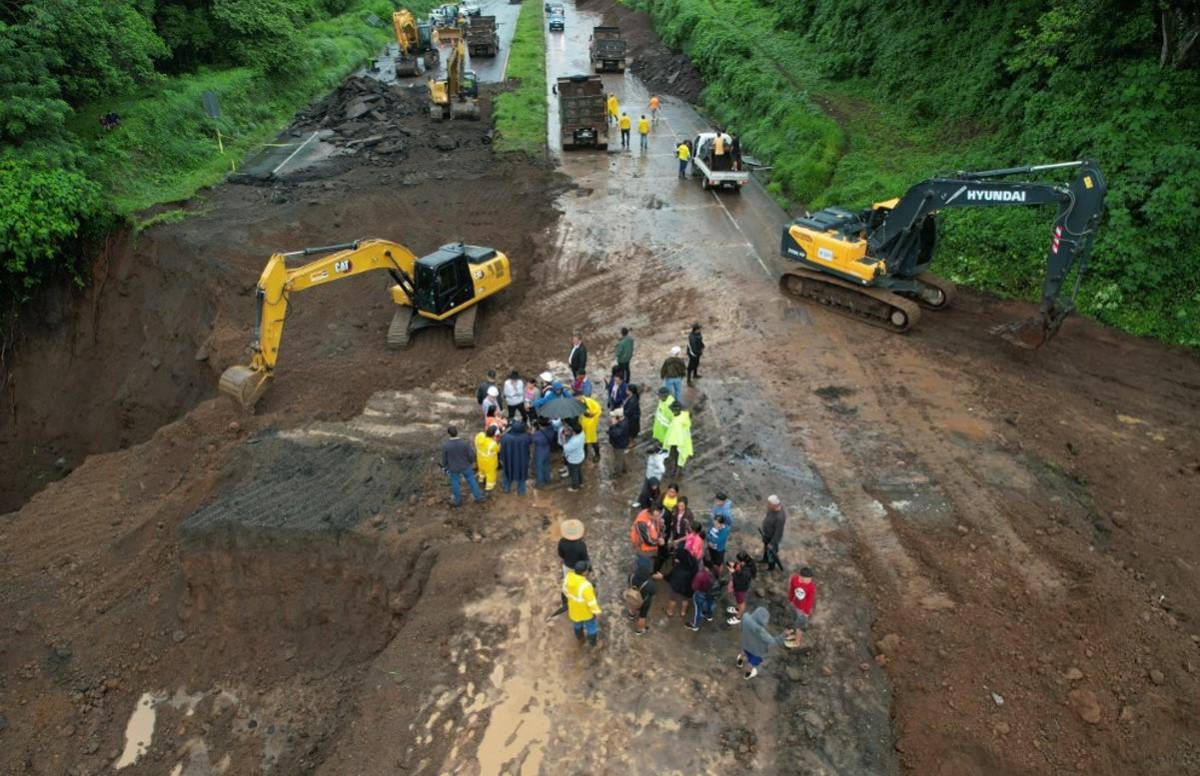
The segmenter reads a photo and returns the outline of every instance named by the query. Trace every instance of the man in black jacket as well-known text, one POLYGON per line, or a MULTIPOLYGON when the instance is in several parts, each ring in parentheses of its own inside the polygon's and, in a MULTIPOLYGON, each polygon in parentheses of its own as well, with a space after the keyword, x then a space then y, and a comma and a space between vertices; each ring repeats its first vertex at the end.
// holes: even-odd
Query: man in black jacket
POLYGON ((693 379, 699 379, 698 369, 701 356, 705 346, 702 337, 701 328, 701 324, 697 322, 693 324, 688 340, 687 384, 691 387, 693 379))
POLYGON ((618 477, 626 473, 626 455, 630 445, 630 437, 628 423, 624 417, 624 410, 618 406, 611 414, 610 424, 607 433, 614 452, 614 462, 610 471, 614 477, 618 477))
POLYGON ((475 472, 476 457, 473 448, 466 440, 459 438, 457 428, 453 425, 448 427, 447 431, 449 439, 443 444, 441 466, 449 477, 452 495, 452 503, 456 507, 461 505, 461 479, 466 481, 476 503, 485 499, 476 481, 475 472))
POLYGON ((572 348, 568 357, 568 364, 572 372, 573 377, 577 377, 586 370, 588 353, 586 348, 579 333, 575 333, 572 338, 572 348))
POLYGON ((763 543, 763 555, 760 562, 765 563, 767 572, 776 568, 783 568, 778 556, 786 522, 787 514, 778 496, 773 494, 767 498, 768 508, 760 532, 763 543))

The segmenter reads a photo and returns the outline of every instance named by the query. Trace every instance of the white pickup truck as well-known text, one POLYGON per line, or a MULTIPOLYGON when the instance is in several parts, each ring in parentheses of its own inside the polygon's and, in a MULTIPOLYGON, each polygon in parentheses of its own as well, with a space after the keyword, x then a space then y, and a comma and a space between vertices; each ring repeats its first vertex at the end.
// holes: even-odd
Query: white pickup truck
POLYGON ((692 177, 699 177, 703 188, 728 188, 739 192, 750 180, 750 173, 743 169, 734 169, 741 167, 740 160, 735 160, 732 153, 732 139, 728 133, 721 133, 724 153, 719 155, 714 153, 717 139, 717 132, 701 132, 693 139, 690 169, 692 177))

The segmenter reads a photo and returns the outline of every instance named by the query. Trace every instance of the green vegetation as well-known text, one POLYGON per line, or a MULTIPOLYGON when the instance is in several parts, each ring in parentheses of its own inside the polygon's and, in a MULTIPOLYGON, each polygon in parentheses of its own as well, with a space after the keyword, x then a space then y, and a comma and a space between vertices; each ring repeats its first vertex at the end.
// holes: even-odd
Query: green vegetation
MULTIPOLYGON (((740 132, 752 152, 774 163, 772 189, 776 195, 815 208, 831 204, 855 207, 896 195, 927 176, 945 172, 1090 157, 1098 160, 1108 179, 1107 215, 1078 302, 1082 311, 1131 332, 1200 347, 1200 174, 1200 45, 1191 45, 1200 29, 1200 10, 1182 0, 988 0, 974 4, 940 0, 627 0, 652 15, 665 42, 688 53, 709 85, 702 98, 715 119, 740 132)), ((946 213, 938 270, 955 279, 1005 295, 1037 299, 1049 236, 1050 213, 1016 208, 946 213)))
MULTIPOLYGON (((152 204, 186 198, 201 187, 217 182, 248 152, 273 136, 299 107, 326 90, 390 39, 392 3, 382 0, 37 0, 0 6, 0 203, 0 308, 21 302, 46 280, 70 275, 80 282, 86 244, 115 223, 152 204), (223 115, 214 122, 202 111, 201 94, 210 90, 217 94, 223 115), (106 131, 99 122, 109 112, 119 114, 120 126, 106 131), (218 152, 216 130, 223 136, 224 152, 218 152), (372 13, 379 23, 367 24, 372 13)), ((433 5, 432 0, 408 4, 418 13, 433 5)))
POLYGON ((547 114, 545 61, 545 33, 541 0, 523 0, 509 54, 506 77, 517 82, 515 89, 496 96, 493 105, 493 116, 496 129, 496 150, 503 152, 519 151, 534 154, 542 152, 546 146, 547 114))

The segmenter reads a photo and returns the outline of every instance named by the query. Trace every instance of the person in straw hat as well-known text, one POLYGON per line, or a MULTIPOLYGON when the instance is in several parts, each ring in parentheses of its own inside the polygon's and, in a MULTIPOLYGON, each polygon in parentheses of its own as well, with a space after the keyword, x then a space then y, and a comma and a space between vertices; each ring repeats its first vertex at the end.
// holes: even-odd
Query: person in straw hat
MULTIPOLYGON (((558 543, 557 551, 562 563, 563 578, 565 579, 579 561, 589 561, 588 550, 583 538, 585 533, 584 523, 577 519, 568 519, 561 522, 560 527, 561 538, 558 543)), ((551 619, 567 612, 567 601, 565 593, 561 593, 561 607, 550 615, 551 619)))

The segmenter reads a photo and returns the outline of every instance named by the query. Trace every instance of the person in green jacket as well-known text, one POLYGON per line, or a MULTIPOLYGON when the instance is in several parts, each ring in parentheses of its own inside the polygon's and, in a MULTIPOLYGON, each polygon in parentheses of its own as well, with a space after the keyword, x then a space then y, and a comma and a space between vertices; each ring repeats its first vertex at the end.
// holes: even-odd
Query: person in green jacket
POLYGON ((654 439, 665 448, 668 431, 674 418, 674 414, 671 409, 673 404, 678 404, 665 386, 659 389, 658 395, 660 400, 657 406, 654 420, 653 433, 654 439))
POLYGON ((663 445, 669 450, 668 466, 669 478, 675 478, 679 477, 687 461, 693 454, 690 414, 676 401, 670 408, 673 417, 669 425, 663 445))
POLYGON ((630 382, 630 365, 634 352, 634 341, 628 328, 622 326, 621 331, 621 337, 616 344, 615 349, 615 358, 623 380, 627 386, 630 382))

